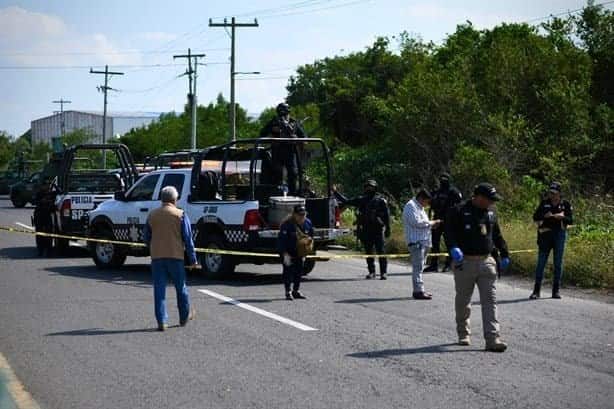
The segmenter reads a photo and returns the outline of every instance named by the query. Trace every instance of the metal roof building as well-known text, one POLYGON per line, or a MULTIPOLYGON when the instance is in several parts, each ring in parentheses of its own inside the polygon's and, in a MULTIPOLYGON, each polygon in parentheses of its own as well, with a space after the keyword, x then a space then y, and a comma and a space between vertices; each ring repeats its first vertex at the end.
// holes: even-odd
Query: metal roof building
MULTIPOLYGON (((31 121, 31 125, 32 139, 33 143, 45 143, 51 145, 54 138, 58 138, 62 133, 62 127, 63 125, 65 134, 77 130, 85 130, 91 132, 93 136, 92 143, 102 143, 102 139, 103 117, 102 112, 92 111, 83 111, 69 110, 67 111, 31 121)), ((144 126, 153 122, 159 118, 160 113, 148 112, 107 112, 106 135, 107 141, 116 136, 121 136, 130 131, 131 129, 144 126)))

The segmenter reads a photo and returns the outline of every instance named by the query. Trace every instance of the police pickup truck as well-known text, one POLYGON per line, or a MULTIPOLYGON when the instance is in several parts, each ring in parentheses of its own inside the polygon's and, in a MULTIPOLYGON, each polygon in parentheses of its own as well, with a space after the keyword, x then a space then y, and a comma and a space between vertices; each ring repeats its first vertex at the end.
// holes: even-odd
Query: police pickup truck
MULTIPOLYGON (((58 234, 76 236, 85 236, 88 226, 87 212, 94 209, 106 200, 112 200, 117 191, 125 191, 136 182, 138 175, 130 151, 124 144, 82 144, 70 147, 64 151, 62 155, 59 174, 52 184, 51 190, 55 195, 55 211, 52 216, 53 232, 58 234), (92 156, 96 159, 106 158, 103 152, 115 154, 110 156, 108 162, 112 168, 104 169, 106 164, 99 169, 92 169, 92 160, 83 161, 76 154, 83 154, 92 156)), ((66 250, 70 241, 66 239, 57 239, 56 246, 60 252, 66 250)))
MULTIPOLYGON (((349 230, 339 228, 339 211, 335 200, 331 194, 331 171, 328 149, 322 140, 310 138, 298 139, 276 139, 262 138, 240 140, 223 145, 207 148, 196 155, 192 169, 165 169, 153 171, 143 177, 126 193, 118 192, 113 200, 106 201, 88 213, 90 237, 142 243, 142 234, 149 212, 160 205, 160 191, 167 186, 174 186, 180 194, 177 206, 185 211, 191 221, 196 247, 262 253, 276 253, 276 242, 280 224, 290 214, 294 204, 305 204, 315 228, 315 247, 321 249, 343 235, 349 234, 349 230), (283 193, 288 189, 282 182, 283 174, 273 161, 270 148, 277 144, 291 144, 295 147, 300 174, 299 195, 290 197, 283 193), (318 170, 322 175, 322 194, 318 195, 307 183, 304 174, 318 170), (314 145, 320 150, 317 154, 311 149, 314 145)), ((210 276, 218 276, 232 272, 239 263, 279 262, 278 258, 271 258, 213 253, 198 253, 199 261, 205 273, 210 276)), ((99 268, 120 267, 128 256, 148 256, 147 248, 105 243, 91 243, 89 247, 94 261, 99 268)), ((313 269, 315 261, 309 258, 305 274, 313 269)))

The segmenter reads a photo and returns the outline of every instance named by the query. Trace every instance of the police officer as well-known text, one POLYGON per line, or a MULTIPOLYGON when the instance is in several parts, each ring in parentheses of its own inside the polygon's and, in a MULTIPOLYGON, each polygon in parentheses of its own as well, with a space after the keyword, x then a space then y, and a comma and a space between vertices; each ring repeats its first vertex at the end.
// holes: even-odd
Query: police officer
MULTIPOLYGON (((35 201, 36 205, 34 211, 32 220, 36 232, 49 233, 53 233, 53 215, 55 211, 55 200, 56 194, 55 190, 51 189, 47 186, 41 185, 36 193, 35 201)), ((53 250, 53 238, 37 235, 35 238, 37 250, 39 257, 51 257, 53 250)))
MULTIPOLYGON (((439 178, 439 188, 431 193, 432 199, 429 214, 430 220, 441 220, 445 222, 445 217, 449 209, 453 207, 462 201, 462 194, 456 187, 451 184, 450 179, 450 175, 446 173, 442 173, 439 178)), ((432 234, 432 251, 437 254, 440 250, 440 244, 444 229, 444 222, 433 227, 432 234)), ((431 257, 429 266, 423 271, 428 272, 438 272, 438 257, 431 257)), ((450 264, 450 258, 446 257, 445 265, 443 271, 449 270, 450 264)))
POLYGON ((567 200, 562 199, 561 194, 561 184, 557 182, 552 182, 549 188, 548 197, 540 203, 533 215, 533 220, 538 224, 538 234, 537 238, 538 250, 538 258, 535 275, 535 283, 533 292, 529 299, 536 299, 540 297, 541 286, 544 274, 545 267, 551 250, 553 251, 554 271, 554 277, 552 291, 552 298, 560 299, 561 297, 559 292, 563 270, 562 266, 563 262, 563 256, 565 245, 567 227, 573 223, 572 206, 567 200))
MULTIPOLYGON (((272 158, 275 183, 283 183, 283 170, 285 169, 287 173, 287 182, 289 193, 292 195, 296 194, 298 189, 297 184, 298 176, 299 172, 298 167, 298 152, 296 144, 286 143, 277 143, 272 145, 272 158)), ((261 138, 269 137, 278 138, 305 138, 306 136, 300 124, 294 119, 290 117, 290 108, 288 104, 284 103, 280 103, 276 108, 277 116, 267 123, 260 133, 261 138)))
MULTIPOLYGON (((358 211, 357 226, 357 236, 362 243, 367 254, 384 254, 385 248, 385 238, 391 237, 389 209, 386 201, 382 196, 377 193, 377 181, 370 179, 364 183, 364 195, 350 199, 341 194, 334 189, 335 195, 341 206, 345 207, 350 206, 357 207, 358 211)), ((380 279, 387 280, 387 259, 384 257, 379 257, 380 275, 380 279)), ((375 279, 375 264, 373 256, 367 259, 368 274, 365 279, 375 279)))
POLYGON ((306 209, 304 205, 296 205, 291 216, 281 224, 278 236, 278 251, 282 260, 283 269, 282 274, 285 291, 286 300, 303 299, 307 298, 299 291, 302 276, 304 271, 305 256, 313 251, 313 238, 314 232, 312 223, 307 217, 306 209))
POLYGON ((502 258, 501 262, 502 268, 506 268, 510 262, 506 242, 502 236, 493 206, 495 202, 502 199, 493 185, 486 183, 481 183, 475 187, 472 199, 451 208, 446 216, 445 239, 450 249, 450 255, 452 259, 456 293, 455 302, 457 331, 459 338, 459 345, 471 345, 469 321, 471 309, 471 301, 474 288, 477 283, 480 296, 486 351, 504 352, 508 346, 500 339, 497 315, 495 282, 497 277, 496 262, 491 255, 495 247, 500 251, 502 258))

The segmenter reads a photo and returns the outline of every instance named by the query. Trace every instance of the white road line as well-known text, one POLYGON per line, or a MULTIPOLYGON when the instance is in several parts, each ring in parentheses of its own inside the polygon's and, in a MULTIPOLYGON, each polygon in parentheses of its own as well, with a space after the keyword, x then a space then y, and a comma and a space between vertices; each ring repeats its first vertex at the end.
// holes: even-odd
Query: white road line
POLYGON ((277 321, 291 326, 304 331, 317 331, 317 329, 289 319, 253 306, 225 296, 209 290, 203 289, 197 290, 202 293, 247 310, 264 316, 277 321))
POLYGON ((31 226, 18 222, 15 222, 15 224, 21 227, 34 231, 35 229, 31 226))

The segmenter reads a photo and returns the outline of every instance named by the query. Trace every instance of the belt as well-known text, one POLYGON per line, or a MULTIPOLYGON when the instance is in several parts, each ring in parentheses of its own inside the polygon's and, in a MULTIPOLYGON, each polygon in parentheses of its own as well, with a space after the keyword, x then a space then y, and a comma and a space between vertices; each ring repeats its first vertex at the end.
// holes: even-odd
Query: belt
POLYGON ((467 259, 485 259, 491 257, 491 255, 489 254, 485 255, 465 255, 464 258, 467 259))

